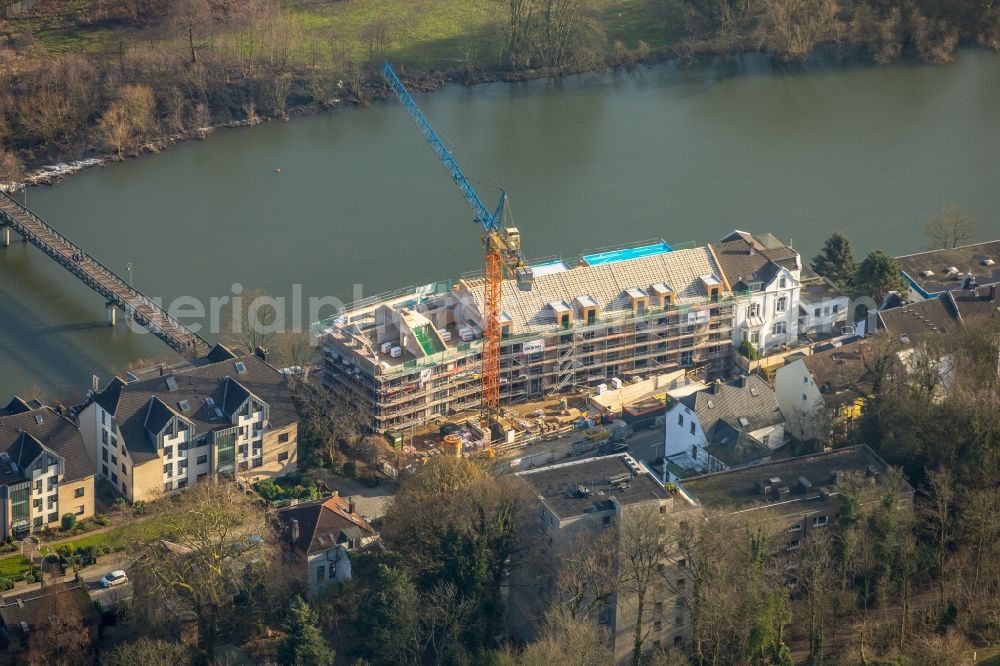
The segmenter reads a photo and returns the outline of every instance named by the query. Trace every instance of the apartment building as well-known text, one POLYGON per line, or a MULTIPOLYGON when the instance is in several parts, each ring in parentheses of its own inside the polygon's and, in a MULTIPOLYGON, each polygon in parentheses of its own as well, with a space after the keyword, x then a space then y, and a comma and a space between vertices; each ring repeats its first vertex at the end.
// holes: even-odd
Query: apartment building
POLYGON ((35 401, 27 402, 15 396, 0 412, 0 537, 22 538, 29 534, 59 527, 63 515, 70 513, 82 520, 94 515, 94 472, 81 432, 75 424, 52 409, 35 401))
MULTIPOLYGON (((612 533, 611 548, 630 538, 623 524, 629 512, 643 511, 661 521, 659 526, 663 534, 673 533, 668 526, 671 521, 687 519, 695 505, 682 498, 676 498, 651 474, 627 453, 565 463, 524 472, 517 475, 538 493, 541 539, 529 557, 533 558, 529 573, 521 572, 508 588, 508 615, 511 632, 526 640, 534 638, 542 621, 545 610, 558 592, 550 583, 557 578, 561 554, 595 538, 603 532, 612 533)), ((657 575, 653 576, 643 607, 642 632, 645 650, 685 643, 690 635, 690 617, 684 601, 673 592, 666 581, 684 576, 684 561, 667 556, 657 565, 657 575)), ((626 586, 615 590, 604 603, 595 604, 591 618, 609 631, 616 665, 631 662, 639 610, 636 596, 626 586)), ((621 566, 621 559, 611 558, 621 566)))
POLYGON ((1000 239, 988 242, 966 245, 962 247, 933 250, 899 257, 902 274, 909 284, 911 297, 919 299, 928 299, 941 296, 950 291, 973 289, 977 286, 1000 284, 1000 239))
POLYGON ((753 235, 737 230, 723 238, 720 243, 710 245, 722 271, 734 291, 746 294, 736 309, 733 331, 733 343, 738 347, 746 340, 761 356, 798 340, 801 278, 802 265, 799 254, 770 234, 753 235))
POLYGON ((204 358, 183 369, 162 368, 147 379, 132 374, 127 381, 116 377, 104 389, 96 393, 78 416, 86 446, 100 477, 107 479, 130 501, 150 499, 224 474, 251 481, 281 475, 296 469, 298 417, 285 377, 268 363, 265 350, 239 357, 219 344, 204 358))
MULTIPOLYGON (((742 294, 734 293, 710 246, 679 248, 661 242, 586 255, 574 262, 556 260, 533 266, 534 282, 531 289, 523 292, 512 279, 502 286, 501 400, 507 404, 600 385, 616 377, 624 381, 683 369, 696 370, 709 379, 728 373, 735 303, 742 294)), ((342 315, 317 325, 324 356, 323 385, 358 408, 373 431, 383 432, 478 407, 480 395, 479 374, 483 324, 483 279, 470 278, 374 298, 349 306, 342 315)))

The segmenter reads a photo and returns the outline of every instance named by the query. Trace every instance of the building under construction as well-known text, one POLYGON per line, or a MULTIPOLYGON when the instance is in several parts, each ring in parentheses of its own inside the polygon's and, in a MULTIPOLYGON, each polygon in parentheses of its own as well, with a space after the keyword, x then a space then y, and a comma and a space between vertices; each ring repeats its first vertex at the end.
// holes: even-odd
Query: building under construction
MULTIPOLYGON (((658 241, 583 256, 573 262, 558 260, 532 266, 534 281, 529 291, 519 289, 514 279, 502 284, 501 401, 506 405, 582 389, 629 382, 632 378, 689 368, 708 380, 728 373, 735 301, 745 295, 734 294, 710 246, 681 248, 658 241)), ((483 279, 479 277, 429 285, 369 299, 349 306, 342 315, 317 325, 324 357, 323 381, 327 388, 357 407, 373 430, 383 432, 476 408, 479 404, 483 319, 483 279)))

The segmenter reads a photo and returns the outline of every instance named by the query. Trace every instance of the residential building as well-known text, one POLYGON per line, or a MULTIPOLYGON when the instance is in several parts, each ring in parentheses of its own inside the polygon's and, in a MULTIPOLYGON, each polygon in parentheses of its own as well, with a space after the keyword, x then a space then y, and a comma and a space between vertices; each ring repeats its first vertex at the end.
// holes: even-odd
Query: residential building
MULTIPOLYGON (((587 255, 574 262, 558 260, 534 266, 532 289, 523 292, 513 280, 505 280, 502 287, 501 399, 506 403, 539 398, 607 383, 686 369, 695 370, 710 378, 728 373, 733 315, 736 299, 710 247, 677 248, 661 242, 587 255)), ((372 431, 384 432, 478 407, 481 388, 479 376, 483 323, 483 279, 470 278, 364 300, 317 327, 324 354, 324 386, 359 409, 372 431)), ((790 301, 784 305, 793 321, 796 308, 790 301)))
POLYGON ((799 334, 799 302, 802 266, 799 254, 782 243, 771 234, 754 235, 736 230, 717 243, 710 246, 726 279, 733 291, 744 295, 736 309, 732 341, 738 347, 746 340, 761 356, 796 342, 799 334))
POLYGON ((301 578, 306 583, 310 597, 331 582, 349 581, 353 575, 349 554, 369 546, 378 539, 378 535, 367 519, 358 514, 354 502, 348 498, 341 498, 337 494, 327 499, 282 508, 278 513, 288 550, 289 559, 300 569, 301 578))
POLYGON ((775 392, 780 409, 785 419, 787 433, 799 441, 827 438, 833 428, 838 432, 850 429, 860 416, 865 401, 873 390, 872 366, 876 361, 867 357, 873 353, 870 341, 854 338, 836 346, 816 350, 812 355, 789 359, 775 374, 775 392))
POLYGON ((66 585, 58 584, 2 598, 0 605, 0 641, 8 649, 13 645, 26 645, 31 633, 40 624, 47 621, 50 617, 71 610, 77 610, 88 635, 87 638, 93 646, 98 640, 100 620, 96 607, 87 590, 87 583, 80 582, 66 585))
POLYGON ((180 369, 163 368, 151 378, 114 379, 102 390, 94 394, 78 416, 86 445, 99 477, 107 479, 130 501, 150 499, 221 475, 238 476, 249 481, 286 474, 296 468, 298 416, 284 375, 267 363, 265 350, 239 357, 218 344, 206 358, 180 369))
POLYGON ((666 459, 682 468, 713 472, 766 462, 774 451, 785 443, 784 421, 774 391, 759 375, 748 375, 726 383, 717 381, 707 389, 681 397, 667 413, 665 419, 665 445, 666 459))
POLYGON ((937 297, 949 291, 1000 283, 1000 239, 988 242, 967 245, 960 247, 934 250, 899 257, 902 273, 909 284, 914 297, 927 299, 937 297), (969 284, 970 278, 974 284, 969 284))
POLYGON ((52 409, 35 401, 27 402, 15 396, 0 412, 0 533, 0 537, 22 538, 28 534, 58 528, 64 514, 72 514, 81 520, 94 515, 94 470, 78 426, 52 409))
POLYGON ((801 280, 799 296, 799 314, 798 329, 801 336, 814 340, 854 333, 853 320, 854 313, 849 313, 850 299, 826 278, 816 274, 807 267, 803 267, 801 274, 801 280))
MULTIPOLYGON (((538 495, 541 538, 536 552, 519 555, 531 557, 531 567, 512 567, 518 577, 509 586, 507 615, 511 631, 524 640, 534 639, 546 608, 557 591, 550 585, 557 577, 561 554, 592 541, 602 532, 609 531, 612 545, 622 542, 622 518, 632 511, 646 511, 662 520, 665 534, 670 521, 679 520, 692 506, 687 501, 675 499, 654 476, 627 454, 563 463, 518 474, 538 495)), ((643 633, 647 649, 685 642, 690 632, 690 619, 682 601, 668 589, 665 580, 685 563, 671 560, 657 564, 663 574, 652 580, 643 609, 643 633)), ((637 623, 638 599, 623 588, 612 593, 605 603, 595 603, 592 619, 609 630, 616 665, 630 662, 634 645, 633 638, 637 623)))
POLYGON ((701 507, 734 513, 765 512, 776 521, 776 532, 783 537, 780 550, 795 551, 810 534, 827 529, 837 521, 841 499, 839 495, 851 484, 858 489, 862 505, 878 504, 890 490, 901 504, 912 506, 913 489, 868 446, 854 446, 775 462, 759 466, 686 479, 677 482, 682 493, 701 507))

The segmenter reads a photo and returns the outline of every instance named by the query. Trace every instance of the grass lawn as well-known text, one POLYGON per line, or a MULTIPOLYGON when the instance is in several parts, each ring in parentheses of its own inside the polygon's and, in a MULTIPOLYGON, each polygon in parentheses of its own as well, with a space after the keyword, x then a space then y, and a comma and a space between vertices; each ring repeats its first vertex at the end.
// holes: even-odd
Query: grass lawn
POLYGON ((22 577, 29 569, 29 564, 26 558, 18 554, 4 559, 0 559, 0 576, 13 579, 22 577))
MULTIPOLYGON (((381 25, 382 56, 403 64, 421 68, 438 68, 455 66, 471 56, 476 66, 488 68, 499 64, 506 27, 505 5, 498 0, 352 0, 345 2, 317 2, 313 0, 291 0, 285 3, 288 29, 292 31, 292 58, 302 64, 327 63, 331 60, 365 62, 372 56, 372 25, 381 25)), ((73 21, 76 14, 96 0, 64 0, 56 12, 9 21, 5 30, 0 27, 0 38, 31 31, 44 49, 52 53, 75 51, 115 53, 121 36, 108 28, 79 26, 73 21)), ((649 0, 593 0, 594 14, 607 38, 606 49, 610 50, 617 39, 633 50, 641 39, 654 48, 678 38, 675 31, 667 29, 656 15, 649 0)), ((150 32, 143 39, 156 37, 150 32)))

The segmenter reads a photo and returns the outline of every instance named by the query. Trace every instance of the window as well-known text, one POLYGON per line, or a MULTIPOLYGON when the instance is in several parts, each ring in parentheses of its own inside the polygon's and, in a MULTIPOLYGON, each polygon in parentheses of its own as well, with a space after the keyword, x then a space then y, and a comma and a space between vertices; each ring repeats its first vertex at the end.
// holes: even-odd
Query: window
POLYGON ((168 481, 164 483, 164 491, 167 492, 171 491, 173 488, 173 483, 172 481, 168 481))
POLYGON ((107 413, 102 410, 101 411, 101 424, 105 426, 107 413))
POLYGON ((747 308, 747 318, 760 318, 760 311, 761 307, 759 303, 751 303, 747 308))
POLYGON ((165 447, 164 448, 164 457, 168 460, 172 459, 173 453, 173 447, 169 446, 165 447))
POLYGON ((679 426, 683 426, 684 425, 684 421, 683 414, 678 414, 678 424, 679 426))
POLYGON ((111 479, 112 483, 117 483, 118 479, 117 474, 113 472, 111 474, 111 479))
POLYGON ((798 523, 792 525, 788 528, 788 532, 798 532, 802 530, 802 525, 798 523))
POLYGON ((102 443, 106 445, 108 444, 108 434, 107 430, 102 430, 102 443))
POLYGON ((759 344, 760 340, 760 332, 756 330, 751 332, 750 337, 750 342, 755 345, 759 344))
POLYGON ((34 518, 34 526, 38 527, 42 526, 43 522, 42 524, 43 518, 40 516, 38 516, 34 518))
POLYGON ((326 574, 326 570, 324 565, 320 565, 316 571, 316 579, 318 583, 324 580, 326 574))
POLYGON ((287 443, 289 440, 289 433, 283 433, 279 435, 278 440, 279 443, 287 443))
POLYGON ((825 526, 828 522, 828 516, 824 515, 819 516, 815 516, 812 521, 813 526, 825 526))
POLYGON ((802 401, 807 401, 807 396, 806 394, 802 394, 801 397, 802 401))
POLYGON ((657 601, 654 606, 655 610, 655 612, 660 613, 664 612, 663 611, 663 602, 661 601, 657 601))
POLYGON ((662 629, 662 622, 658 620, 654 621, 654 630, 657 631, 661 631, 662 629))
POLYGON ((819 317, 821 316, 821 308, 817 306, 814 310, 814 317, 818 318, 819 317))
POLYGON ((247 455, 248 451, 248 447, 247 444, 241 444, 238 448, 239 453, 242 457, 243 456, 247 455))
POLYGON ((787 286, 787 280, 783 275, 779 280, 779 288, 786 288, 787 286))
POLYGON ((121 471, 123 475, 123 476, 127 474, 127 469, 125 464, 123 462, 121 465, 121 471))
POLYGON ((243 461, 238 464, 238 469, 242 471, 243 470, 247 470, 248 468, 248 463, 245 461, 243 461))
POLYGON ((56 506, 57 500, 57 495, 51 495, 47 497, 48 508, 51 509, 56 506))
POLYGON ((335 565, 330 565, 329 570, 329 578, 330 580, 334 580, 336 575, 336 569, 335 565))
POLYGON ((289 458, 289 454, 286 450, 286 452, 283 452, 278 455, 278 461, 283 462, 283 461, 287 461, 289 458))
POLYGON ((830 308, 831 307, 828 306, 824 307, 824 315, 827 315, 827 317, 830 313, 830 308))
POLYGON ((85 506, 83 505, 78 505, 76 509, 76 515, 82 515, 85 511, 85 506))
POLYGON ((698 449, 697 445, 693 445, 692 448, 691 455, 693 459, 697 460, 698 454, 698 449))
POLYGON ((173 474, 173 463, 169 463, 164 465, 164 474, 168 476, 172 476, 173 474))
POLYGON ((778 322, 773 325, 772 330, 772 335, 782 335, 787 334, 787 323, 782 321, 783 322, 778 322))
POLYGON ((684 619, 682 615, 677 615, 675 618, 675 626, 679 626, 683 625, 684 619))
POLYGON ((691 435, 695 435, 696 429, 696 425, 694 421, 691 421, 690 426, 690 433, 691 435))
POLYGON ((121 484, 121 489, 123 493, 127 494, 127 487, 125 482, 123 480, 121 484))
POLYGON ((263 462, 262 458, 254 458, 252 462, 252 467, 254 468, 258 468, 262 466, 263 462))
POLYGON ((667 506, 665 505, 660 505, 659 510, 661 515, 665 515, 667 512, 667 506))
POLYGON ((188 483, 188 479, 186 478, 182 478, 177 481, 177 488, 180 489, 187 487, 188 483))
POLYGON ((111 463, 112 465, 116 465, 118 464, 118 460, 116 455, 112 454, 111 457, 111 463))
POLYGON ((796 539, 793 539, 788 542, 787 550, 792 550, 796 549, 800 547, 800 540, 796 539))
POLYGON ((103 465, 102 468, 102 472, 104 477, 107 477, 109 472, 108 469, 107 465, 103 465))
POLYGON ((85 487, 81 487, 74 490, 74 497, 79 498, 79 497, 83 497, 85 494, 85 487))
POLYGON ((603 516, 602 519, 602 525, 606 526, 610 526, 611 524, 611 516, 603 516))
POLYGON ((123 457, 127 457, 128 455, 127 451, 124 445, 122 445, 121 450, 122 455, 123 457))
POLYGON ((109 461, 108 460, 108 451, 106 448, 102 448, 102 460, 105 462, 109 461))
POLYGON ((686 567, 686 560, 684 559, 678 559, 676 565, 678 568, 682 568, 686 567))
POLYGON ((776 305, 776 312, 783 312, 787 311, 787 307, 788 301, 787 297, 783 296, 778 299, 776 305))
POLYGON ((33 508, 36 509, 40 510, 42 507, 42 500, 41 498, 37 498, 33 500, 33 508))
POLYGON ((196 460, 196 464, 200 465, 202 464, 206 464, 208 461, 208 455, 206 454, 202 454, 204 455, 199 455, 196 460))
POLYGON ((59 517, 58 516, 58 512, 53 512, 48 514, 47 521, 48 523, 52 523, 57 521, 59 517))
POLYGON ((832 312, 835 314, 839 312, 839 304, 834 304, 832 307, 832 312))
POLYGON ((186 459, 182 459, 177 462, 178 467, 178 470, 184 470, 188 468, 188 460, 186 459))

